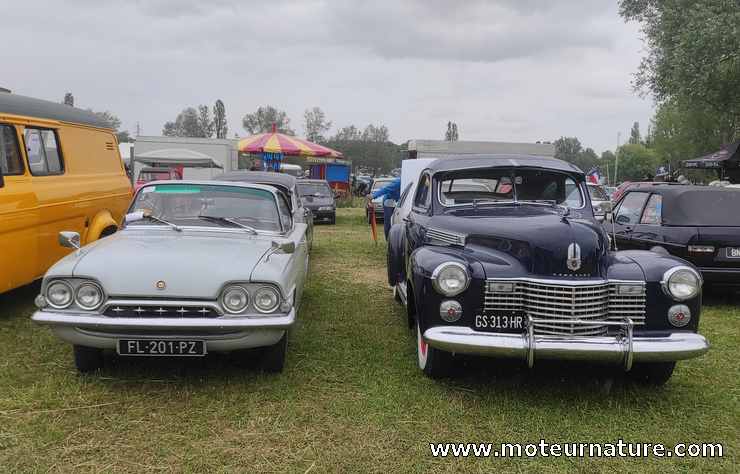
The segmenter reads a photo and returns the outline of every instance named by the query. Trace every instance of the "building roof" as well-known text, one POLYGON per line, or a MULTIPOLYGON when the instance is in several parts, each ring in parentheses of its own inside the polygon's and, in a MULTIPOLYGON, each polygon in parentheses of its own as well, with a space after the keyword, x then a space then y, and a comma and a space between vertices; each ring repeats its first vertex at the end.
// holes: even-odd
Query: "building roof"
POLYGON ((436 172, 440 172, 453 171, 467 169, 487 168, 506 167, 530 167, 550 169, 571 173, 584 174, 581 170, 573 164, 557 159, 546 156, 526 155, 496 154, 468 154, 452 159, 438 159, 431 163, 428 168, 436 172))
POLYGON ((284 187, 289 189, 296 185, 296 178, 292 176, 282 173, 258 171, 234 171, 221 174, 214 177, 213 180, 226 181, 231 181, 249 183, 259 183, 283 186, 284 187))
POLYGON ((110 129, 110 125, 99 116, 92 112, 54 102, 34 98, 10 93, 0 93, 0 114, 10 114, 79 124, 100 128, 110 129))

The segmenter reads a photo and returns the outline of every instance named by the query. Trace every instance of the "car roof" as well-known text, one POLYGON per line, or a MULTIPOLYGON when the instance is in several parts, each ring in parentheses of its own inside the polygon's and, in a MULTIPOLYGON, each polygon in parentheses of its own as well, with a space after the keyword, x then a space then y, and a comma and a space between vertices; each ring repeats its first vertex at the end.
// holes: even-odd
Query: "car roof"
POLYGON ((273 185, 278 185, 290 189, 295 185, 297 181, 295 177, 283 173, 259 171, 234 171, 217 175, 212 179, 216 180, 233 182, 256 183, 265 183, 273 185))
POLYGON ((110 125, 98 115, 90 111, 77 108, 50 101, 9 93, 2 92, 0 95, 0 114, 10 114, 72 123, 86 125, 98 128, 110 129, 110 125))
POLYGON ((324 184, 329 185, 328 181, 320 179, 302 179, 297 181, 297 184, 324 184))
POLYGON ((550 169, 571 173, 584 174, 576 165, 552 157, 532 155, 498 154, 487 154, 473 155, 467 154, 447 158, 439 159, 430 164, 428 168, 435 172, 442 172, 469 169, 504 167, 532 167, 550 169))

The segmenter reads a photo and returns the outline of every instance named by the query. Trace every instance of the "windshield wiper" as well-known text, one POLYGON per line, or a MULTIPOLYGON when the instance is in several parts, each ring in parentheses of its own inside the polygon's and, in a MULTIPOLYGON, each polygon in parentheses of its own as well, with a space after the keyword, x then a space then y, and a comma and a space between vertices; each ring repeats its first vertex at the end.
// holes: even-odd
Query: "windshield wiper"
POLYGON ((233 219, 227 217, 221 216, 202 215, 198 215, 197 217, 203 219, 221 223, 227 223, 231 225, 231 227, 238 227, 246 230, 253 234, 257 234, 258 232, 255 228, 238 222, 233 219))
POLYGON ((159 222, 168 226, 174 230, 180 232, 182 232, 182 228, 175 224, 167 221, 156 216, 147 214, 143 214, 141 217, 146 218, 159 222))
POLYGON ((556 203, 556 201, 552 200, 520 200, 516 202, 537 205, 552 207, 559 209, 563 214, 563 216, 567 216, 570 212, 570 208, 566 205, 556 203))

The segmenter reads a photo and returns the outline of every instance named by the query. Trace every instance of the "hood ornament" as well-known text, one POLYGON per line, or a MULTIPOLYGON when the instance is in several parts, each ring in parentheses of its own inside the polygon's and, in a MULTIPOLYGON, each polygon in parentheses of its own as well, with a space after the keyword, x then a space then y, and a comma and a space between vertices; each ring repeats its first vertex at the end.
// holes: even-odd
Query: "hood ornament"
POLYGON ((579 245, 574 242, 569 245, 567 253, 567 260, 566 264, 568 269, 572 271, 578 271, 581 267, 581 250, 579 245))
POLYGON ((155 287, 159 290, 164 290, 166 287, 166 283, 164 280, 160 280, 155 283, 155 287))

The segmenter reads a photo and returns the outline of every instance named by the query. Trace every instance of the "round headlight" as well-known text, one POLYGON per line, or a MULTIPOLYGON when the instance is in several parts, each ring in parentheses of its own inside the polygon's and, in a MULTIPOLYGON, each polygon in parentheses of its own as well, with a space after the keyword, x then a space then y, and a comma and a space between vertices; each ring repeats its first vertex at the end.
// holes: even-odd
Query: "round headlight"
POLYGON ((82 310, 93 310, 98 308, 102 304, 103 298, 103 293, 99 286, 93 283, 84 283, 79 286, 76 292, 75 302, 82 310))
POLYGON ((697 272, 688 267, 674 267, 666 272, 663 277, 662 285, 665 292, 674 299, 681 301, 690 299, 694 297, 699 293, 701 286, 701 279, 697 272))
POLYGON ((67 283, 63 281, 55 281, 48 286, 46 292, 46 298, 49 305, 57 309, 63 309, 68 307, 71 305, 73 298, 73 291, 71 286, 67 283))
POLYGON ((274 311, 278 306, 280 302, 280 297, 278 291, 271 287, 261 287, 255 294, 254 301, 254 305, 257 310, 263 313, 268 313, 274 311))
POLYGON ((240 313, 246 308, 249 302, 249 295, 245 289, 239 286, 230 286, 223 291, 221 299, 221 302, 225 310, 230 313, 240 313))
POLYGON ((440 265, 433 271, 432 278, 433 284, 436 290, 440 293, 447 296, 454 296, 464 291, 468 287, 469 281, 467 270, 462 264, 455 262, 448 262, 440 265))

